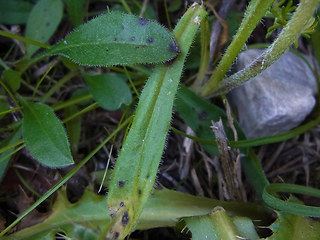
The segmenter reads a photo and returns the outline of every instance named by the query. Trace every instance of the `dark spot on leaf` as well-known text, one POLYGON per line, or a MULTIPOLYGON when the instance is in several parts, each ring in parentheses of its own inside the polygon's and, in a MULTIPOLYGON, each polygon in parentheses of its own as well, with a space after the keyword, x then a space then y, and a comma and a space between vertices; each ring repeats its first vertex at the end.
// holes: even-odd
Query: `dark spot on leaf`
POLYGON ((138 195, 141 195, 142 193, 141 189, 138 190, 138 195))
POLYGON ((118 38, 114 38, 114 41, 118 41, 118 38))
POLYGON ((170 43, 169 47, 169 51, 173 53, 180 53, 180 51, 175 41, 174 40, 170 43))
POLYGON ((204 111, 198 114, 198 119, 200 120, 204 120, 208 117, 208 113, 204 111))
POLYGON ((125 28, 125 26, 123 25, 121 27, 123 31, 125 28))
POLYGON ((146 179, 149 179, 150 175, 148 173, 146 176, 146 179))
POLYGON ((131 41, 135 41, 135 37, 133 35, 131 38, 131 41))
POLYGON ((148 24, 149 20, 143 18, 139 18, 139 24, 142 26, 144 26, 148 24))
POLYGON ((125 182, 124 181, 118 181, 118 187, 122 188, 123 186, 124 188, 125 182))
POLYGON ((124 202, 121 201, 119 205, 121 206, 119 207, 124 207, 125 206, 124 202))
POLYGON ((122 217, 121 221, 123 226, 126 226, 128 224, 129 220, 129 216, 128 212, 125 212, 122 217))
POLYGON ((118 238, 120 234, 119 232, 115 232, 113 237, 114 239, 118 239, 118 238))
POLYGON ((147 38, 147 43, 151 44, 152 42, 153 44, 154 40, 152 37, 148 37, 150 38, 147 38))
POLYGON ((52 24, 50 22, 46 22, 45 26, 46 24, 46 27, 48 27, 52 24))

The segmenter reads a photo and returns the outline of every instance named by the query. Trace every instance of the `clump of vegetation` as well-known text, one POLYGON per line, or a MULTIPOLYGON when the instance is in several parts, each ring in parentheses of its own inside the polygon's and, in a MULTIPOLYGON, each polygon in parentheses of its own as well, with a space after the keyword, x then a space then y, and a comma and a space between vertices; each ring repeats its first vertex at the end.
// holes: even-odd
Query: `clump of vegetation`
MULTIPOLYGON (((310 187, 291 183, 270 183, 253 147, 284 141, 303 134, 320 123, 317 105, 314 111, 314 117, 308 122, 288 132, 257 139, 246 139, 241 127, 234 120, 223 94, 260 73, 273 63, 303 36, 310 37, 316 56, 320 58, 318 43, 320 33, 315 14, 319 0, 303 0, 295 7, 291 1, 264 0, 250 1, 238 27, 235 21, 224 22, 214 10, 210 2, 194 3, 185 8, 180 0, 153 5, 145 1, 113 1, 102 12, 96 13, 94 9, 101 2, 90 0, 14 0, 0 3, 1 34, 6 47, 1 49, 0 110, 1 123, 0 166, 1 192, 4 206, 10 206, 10 211, 1 210, 2 239, 110 239, 139 238, 139 233, 133 231, 167 227, 175 228, 195 239, 263 239, 320 239, 320 224, 310 217, 320 217, 320 208, 308 205, 293 194, 298 194, 320 198, 319 186, 310 187), (229 76, 227 72, 259 23, 266 16, 275 20, 266 33, 268 38, 276 29, 281 32, 255 62, 244 69, 229 76), (207 191, 210 198, 197 196, 154 186, 161 182, 161 175, 170 179, 170 168, 158 170, 165 148, 164 167, 170 154, 189 160, 180 164, 177 178, 180 182, 171 181, 176 189, 187 189, 189 179, 201 194, 207 181, 197 175, 195 168, 190 165, 190 158, 201 158, 194 162, 198 169, 205 169, 209 184, 207 191), (223 54, 219 54, 210 62, 210 52, 218 52, 211 48, 214 32, 210 32, 210 25, 217 21, 237 29, 223 54), (180 138, 180 148, 171 149, 169 129, 176 138, 180 138), (172 31, 158 23, 166 18, 168 27, 177 23, 172 31), (17 25, 25 27, 23 32, 13 32, 17 25), (196 145, 196 150, 181 150, 196 145), (176 14, 183 15, 179 20, 173 19, 176 14), (104 186, 97 191, 97 186, 101 181, 104 186), (174 120, 172 114, 175 108, 176 112, 174 120), (214 199, 214 195, 219 195, 219 200, 214 199), (191 138, 194 145, 188 145, 191 138), (187 133, 181 129, 190 129, 187 133)), ((221 39, 228 37, 228 32, 223 29, 221 39)), ((230 13, 230 17, 241 19, 237 13, 230 13)))

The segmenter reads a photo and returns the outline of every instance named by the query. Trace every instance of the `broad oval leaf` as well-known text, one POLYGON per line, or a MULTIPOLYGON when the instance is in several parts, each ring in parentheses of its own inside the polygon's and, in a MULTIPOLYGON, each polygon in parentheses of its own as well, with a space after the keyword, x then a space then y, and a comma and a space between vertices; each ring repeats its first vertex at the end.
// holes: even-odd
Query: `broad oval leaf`
POLYGON ((131 103, 132 99, 132 95, 130 90, 123 77, 119 75, 111 74, 101 74, 92 76, 88 75, 84 75, 87 84, 90 92, 99 105, 104 108, 108 110, 116 110, 120 108, 122 104, 127 105, 131 103))
MULTIPOLYGON (((49 40, 57 28, 62 18, 63 14, 63 5, 61 0, 39 0, 33 8, 29 16, 26 27, 26 37, 40 42, 44 43, 49 40)), ((28 43, 27 48, 27 56, 30 57, 39 49, 39 47, 28 43)))
POLYGON ((141 18, 134 15, 126 14, 119 12, 111 12, 102 15, 75 29, 70 35, 47 51, 46 55, 63 55, 70 58, 79 64, 97 66, 126 65, 140 63, 155 63, 167 61, 175 57, 179 51, 174 39, 169 31, 155 21, 141 18))
POLYGON ((61 122, 56 116, 50 107, 42 104, 28 102, 22 99, 23 107, 23 131, 24 141, 29 152, 41 163, 49 167, 63 167, 74 163, 72 158, 68 140, 65 131, 61 122))

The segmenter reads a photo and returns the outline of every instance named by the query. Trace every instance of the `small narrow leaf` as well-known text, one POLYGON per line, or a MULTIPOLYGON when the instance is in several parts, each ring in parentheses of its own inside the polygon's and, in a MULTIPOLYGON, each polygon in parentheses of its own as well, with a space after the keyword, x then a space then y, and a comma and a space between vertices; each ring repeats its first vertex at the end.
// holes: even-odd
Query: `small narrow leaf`
POLYGON ((156 63, 166 61, 175 57, 179 50, 172 36, 168 30, 153 20, 149 20, 137 17, 138 16, 116 12, 111 12, 102 15, 79 27, 63 40, 49 49, 46 55, 63 55, 71 59, 80 64, 87 65, 99 66, 124 65, 140 63, 156 63))
POLYGON ((116 110, 120 108, 122 104, 127 105, 131 103, 132 99, 132 95, 130 90, 128 86, 125 82, 125 80, 122 76, 113 74, 103 74, 91 76, 85 74, 84 76, 90 92, 99 105, 104 108, 108 110, 116 110))
POLYGON ((52 109, 48 106, 36 103, 31 103, 21 99, 23 106, 23 131, 24 141, 28 150, 40 163, 50 167, 63 167, 74 163, 71 154, 69 147, 69 143, 64 129, 61 122, 55 115, 52 109))
MULTIPOLYGON (((61 0, 40 0, 33 8, 28 19, 26 29, 26 37, 39 42, 44 43, 49 40, 57 28, 62 18, 63 12, 63 5, 61 0)), ((27 56, 30 57, 37 51, 39 47, 34 45, 28 44, 27 47, 27 56)))

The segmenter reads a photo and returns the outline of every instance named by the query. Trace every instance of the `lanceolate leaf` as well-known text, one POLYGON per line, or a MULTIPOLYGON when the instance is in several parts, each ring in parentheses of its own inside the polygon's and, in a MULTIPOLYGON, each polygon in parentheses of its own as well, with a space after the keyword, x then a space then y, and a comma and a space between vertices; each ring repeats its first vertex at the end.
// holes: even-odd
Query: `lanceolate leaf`
MULTIPOLYGON (((206 11, 200 6, 196 4, 191 6, 180 20, 174 31, 174 34, 181 48, 181 52, 171 65, 162 64, 157 66, 151 75, 140 97, 135 117, 131 128, 124 143, 116 163, 109 189, 108 198, 108 204, 110 213, 112 217, 111 229, 106 229, 108 238, 113 239, 122 239, 134 229, 141 213, 152 191, 165 143, 172 115, 172 111, 173 103, 183 68, 184 62, 194 37, 196 34, 202 19, 206 16, 206 11)), ((104 236, 104 231, 100 236, 104 236)))
POLYGON ((69 147, 69 143, 64 129, 61 122, 55 115, 52 109, 46 105, 28 102, 22 99, 23 105, 23 135, 26 146, 30 153, 41 163, 50 167, 61 167, 72 164, 74 164, 69 147))
POLYGON ((63 40, 56 45, 49 49, 46 55, 52 55, 56 54, 63 55, 71 59, 80 64, 87 65, 103 66, 118 65, 118 64, 125 65, 139 63, 156 63, 166 61, 175 57, 179 51, 177 46, 172 36, 168 30, 156 22, 151 20, 140 18, 134 15, 126 14, 118 12, 112 12, 102 15, 79 27, 63 40))

